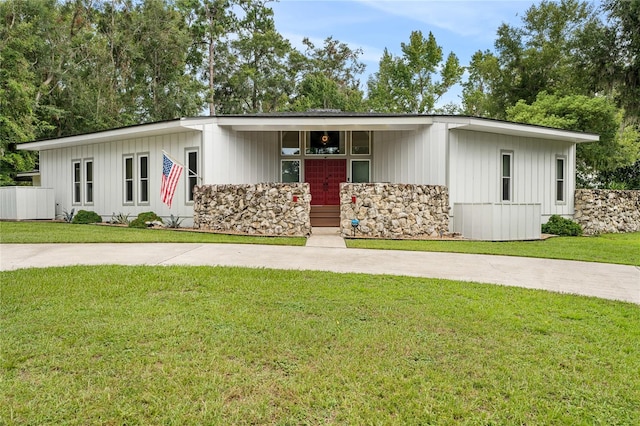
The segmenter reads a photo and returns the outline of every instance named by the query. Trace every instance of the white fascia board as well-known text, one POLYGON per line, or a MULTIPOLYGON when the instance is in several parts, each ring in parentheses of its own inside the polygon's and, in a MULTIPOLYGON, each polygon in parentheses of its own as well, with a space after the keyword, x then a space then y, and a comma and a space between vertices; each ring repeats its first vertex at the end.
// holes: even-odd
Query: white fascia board
POLYGON ((202 131, 203 119, 198 123, 197 119, 180 119, 171 121, 133 126, 80 135, 59 138, 33 142, 18 144, 17 148, 21 150, 40 151, 76 146, 86 145, 145 137, 192 131, 202 131))
POLYGON ((471 117, 435 117, 435 121, 455 125, 455 129, 460 129, 525 137, 577 143, 594 142, 600 141, 599 135, 552 128, 534 125, 514 123, 471 117))
POLYGON ((338 117, 268 117, 219 117, 217 122, 220 127, 228 127, 236 131, 275 131, 298 130, 306 131, 321 130, 414 130, 420 127, 431 125, 433 121, 432 117, 423 116, 399 117, 356 117, 352 116, 338 117))

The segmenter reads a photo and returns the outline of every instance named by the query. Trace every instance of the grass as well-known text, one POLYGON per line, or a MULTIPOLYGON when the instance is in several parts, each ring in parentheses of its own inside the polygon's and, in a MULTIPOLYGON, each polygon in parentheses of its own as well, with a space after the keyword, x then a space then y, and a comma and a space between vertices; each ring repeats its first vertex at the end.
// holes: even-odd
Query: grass
POLYGON ((0 328, 0 424, 522 424, 640 424, 640 309, 633 304, 508 287, 416 278, 313 272, 194 267, 127 267, 107 266, 31 269, 0 273, 0 328))
POLYGON ((231 235, 163 229, 140 229, 121 227, 94 225, 74 225, 65 223, 45 221, 47 222, 0 222, 0 243, 183 243, 224 243, 290 245, 302 246, 307 242, 305 237, 270 237, 231 235))
POLYGON ((555 237, 538 241, 512 241, 506 242, 431 240, 393 240, 351 239, 347 240, 347 247, 355 248, 445 252, 502 255, 558 259, 623 264, 640 266, 640 233, 628 233, 626 234, 606 234, 590 237, 555 237))

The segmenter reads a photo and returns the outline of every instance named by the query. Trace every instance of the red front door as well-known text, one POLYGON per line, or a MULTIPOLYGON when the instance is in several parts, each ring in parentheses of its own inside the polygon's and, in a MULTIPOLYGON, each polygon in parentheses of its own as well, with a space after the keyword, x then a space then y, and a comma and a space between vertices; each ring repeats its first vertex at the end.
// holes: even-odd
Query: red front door
POLYGON ((340 205, 339 184, 346 181, 346 159, 307 159, 305 162, 305 182, 310 183, 310 190, 312 198, 311 205, 340 205))

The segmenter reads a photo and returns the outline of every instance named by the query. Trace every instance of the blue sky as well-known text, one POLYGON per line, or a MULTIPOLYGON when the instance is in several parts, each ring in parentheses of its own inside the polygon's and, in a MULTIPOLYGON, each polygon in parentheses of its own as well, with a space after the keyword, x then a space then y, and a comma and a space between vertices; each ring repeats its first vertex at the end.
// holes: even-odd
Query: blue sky
MULTIPOLYGON (((349 45, 353 49, 360 48, 364 51, 361 59, 367 68, 360 81, 364 85, 369 75, 377 71, 379 61, 386 46, 392 54, 400 54, 400 42, 408 42, 411 31, 420 30, 426 37, 431 30, 442 49, 445 57, 452 51, 457 55, 462 65, 467 65, 473 53, 479 50, 493 49, 497 29, 503 22, 519 27, 523 15, 532 4, 538 4, 540 0, 480 0, 454 1, 412 0, 282 0, 269 4, 274 11, 277 30, 296 47, 302 49, 302 39, 306 36, 319 47, 324 39, 330 36, 349 45)), ((460 87, 456 87, 444 96, 439 105, 451 102, 460 103, 460 87)))

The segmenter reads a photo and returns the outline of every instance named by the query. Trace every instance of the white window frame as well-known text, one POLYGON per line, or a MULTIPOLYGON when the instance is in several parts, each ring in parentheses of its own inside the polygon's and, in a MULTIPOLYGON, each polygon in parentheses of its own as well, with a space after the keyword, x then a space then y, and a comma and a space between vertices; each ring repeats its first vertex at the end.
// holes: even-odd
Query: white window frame
POLYGON ((369 159, 363 159, 358 158, 354 159, 350 159, 348 173, 349 171, 349 182, 356 183, 353 179, 353 163, 356 162, 368 162, 369 178, 368 182, 362 182, 365 183, 369 183, 372 181, 371 170, 371 160, 369 159))
POLYGON ((559 155, 555 159, 554 165, 555 173, 555 200, 556 204, 566 204, 567 193, 567 157, 559 155), (561 160, 562 164, 562 176, 558 176, 558 164, 561 160), (561 190, 561 195, 558 191, 559 187, 561 190))
POLYGON ((195 147, 191 148, 186 148, 185 151, 186 178, 185 181, 186 188, 185 192, 186 196, 186 204, 193 204, 194 200, 191 182, 191 179, 195 179, 195 183, 194 186, 198 184, 199 174, 201 169, 200 164, 200 159, 199 148, 195 147), (195 170, 192 170, 189 157, 191 153, 196 153, 195 170))
POLYGON ((94 187, 95 174, 94 163, 93 158, 83 160, 83 174, 82 176, 84 192, 84 205, 94 205, 94 187), (91 180, 89 180, 89 175, 88 170, 89 164, 91 169, 91 180))
POLYGON ((124 182, 123 191, 123 205, 135 205, 136 195, 135 174, 136 168, 135 163, 135 159, 133 154, 127 154, 123 156, 123 184, 124 182), (131 163, 131 176, 127 178, 127 163, 128 159, 131 163), (128 183, 130 183, 131 189, 131 198, 127 200, 127 191, 128 183))
POLYGON ((300 182, 304 175, 303 172, 302 167, 303 163, 301 159, 297 158, 282 158, 280 162, 280 182, 283 183, 291 183, 289 182, 284 182, 283 179, 283 163, 286 162, 298 162, 299 166, 299 171, 298 180, 294 182, 300 182))
POLYGON ((150 158, 149 153, 138 153, 137 156, 136 167, 137 165, 137 199, 138 205, 150 205, 150 158), (147 176, 145 177, 142 176, 141 160, 146 157, 146 166, 147 176), (144 184, 146 187, 146 191, 147 199, 143 201, 142 196, 145 194, 142 188, 144 184))
POLYGON ((349 132, 349 139, 350 143, 349 150, 351 156, 355 156, 359 157, 364 156, 371 156, 372 144, 372 132, 368 130, 365 130, 361 131, 353 131, 349 132), (368 153, 355 153, 354 151, 353 138, 353 133, 357 133, 358 132, 368 133, 368 153))
POLYGON ((82 205, 82 161, 78 159, 76 160, 72 160, 72 205, 82 205), (76 175, 76 168, 78 172, 76 175))
MULTIPOLYGON (((306 132, 294 131, 280 131, 280 156, 285 157, 300 157, 306 148, 305 141, 305 136, 306 132), (298 154, 287 154, 282 151, 286 148, 283 145, 284 137, 284 133, 298 133, 298 154)), ((287 148, 290 149, 292 148, 287 148)))
POLYGON ((500 153, 499 169, 500 175, 499 193, 501 202, 505 202, 509 203, 514 202, 513 196, 514 194, 513 188, 514 176, 514 152, 510 151, 502 150, 500 153), (505 156, 509 158, 509 174, 507 177, 504 173, 504 160, 505 156), (505 193, 504 189, 505 179, 507 179, 509 187, 507 197, 505 197, 505 193))

